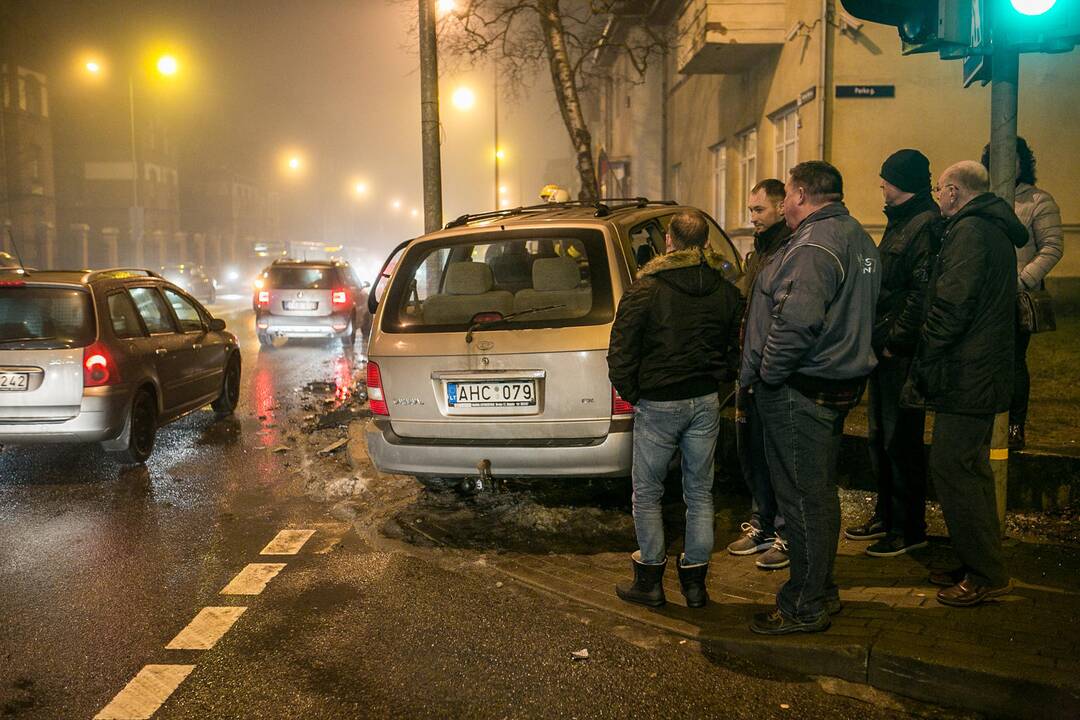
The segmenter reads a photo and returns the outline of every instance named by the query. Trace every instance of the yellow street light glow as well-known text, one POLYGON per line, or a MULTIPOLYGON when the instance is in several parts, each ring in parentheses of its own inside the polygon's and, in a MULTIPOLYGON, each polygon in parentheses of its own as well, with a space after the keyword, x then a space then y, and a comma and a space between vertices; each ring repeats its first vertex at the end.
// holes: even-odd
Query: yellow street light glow
POLYGON ((503 198, 500 204, 503 209, 508 208, 512 206, 511 200, 503 198))
POLYGON ((95 75, 100 73, 102 69, 101 65, 99 62, 92 60, 85 62, 85 69, 90 73, 95 75))
POLYGON ((288 167, 292 170, 298 170, 301 166, 301 161, 299 157, 293 156, 288 159, 288 167))
POLYGON ((410 210, 410 215, 413 217, 417 217, 419 213, 417 209, 415 208, 414 208, 410 210))
POLYGON ((507 186, 503 185, 502 184, 499 188, 499 192, 501 195, 505 195, 508 191, 507 186))
POLYGON ((456 10, 455 0, 438 0, 437 7, 437 11, 440 16, 453 12, 456 10))
POLYGON ((366 194, 367 190, 367 185, 363 182, 356 182, 354 186, 354 190, 357 195, 362 195, 366 194))
POLYGON ((171 55, 163 55, 158 60, 156 66, 159 73, 166 76, 171 76, 176 74, 179 69, 179 64, 176 58, 171 55))
POLYGON ((459 110, 466 111, 474 107, 476 100, 475 94, 469 87, 459 87, 453 92, 451 100, 453 105, 459 110))
POLYGON ((501 161, 505 159, 505 151, 501 148, 496 150, 495 155, 496 159, 501 161))
POLYGON ((401 208, 402 204, 400 200, 395 199, 391 202, 391 206, 393 210, 398 210, 401 208))

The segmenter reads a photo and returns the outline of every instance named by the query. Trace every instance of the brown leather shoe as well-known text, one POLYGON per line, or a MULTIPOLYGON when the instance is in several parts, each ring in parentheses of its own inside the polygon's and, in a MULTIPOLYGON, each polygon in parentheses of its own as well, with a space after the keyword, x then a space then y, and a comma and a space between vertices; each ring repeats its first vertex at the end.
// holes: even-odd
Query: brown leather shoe
POLYGON ((930 573, 928 580, 930 584, 945 587, 952 587, 964 579, 965 575, 963 568, 959 569, 946 571, 934 571, 930 573))
POLYGON ((977 605, 989 599, 1008 594, 1012 589, 1011 580, 1006 582, 1003 586, 995 587, 977 585, 968 578, 952 586, 941 590, 937 593, 937 600, 942 604, 955 607, 968 607, 977 605))

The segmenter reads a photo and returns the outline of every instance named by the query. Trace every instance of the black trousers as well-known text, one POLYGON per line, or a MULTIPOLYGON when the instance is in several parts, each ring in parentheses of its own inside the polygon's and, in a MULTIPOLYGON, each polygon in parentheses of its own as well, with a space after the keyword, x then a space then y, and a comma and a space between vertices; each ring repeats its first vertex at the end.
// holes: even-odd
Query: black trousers
POLYGON ((891 535, 902 536, 911 544, 925 539, 926 468, 923 437, 925 425, 925 411, 900 408, 900 396, 913 360, 905 357, 882 358, 870 377, 868 385, 869 405, 868 415, 870 459, 877 483, 878 495, 875 516, 885 522, 886 529, 891 535))
POLYGON ((1009 581, 1002 555, 1000 529, 997 516, 994 481, 989 457, 994 415, 964 415, 936 412, 930 457, 930 472, 950 535, 952 545, 969 578, 978 584, 999 587, 1009 581))
POLYGON ((1009 412, 1009 425, 1024 425, 1027 417, 1030 393, 1030 377, 1026 357, 1032 335, 1018 327, 1015 335, 1014 356, 1014 382, 1012 399, 1009 412))

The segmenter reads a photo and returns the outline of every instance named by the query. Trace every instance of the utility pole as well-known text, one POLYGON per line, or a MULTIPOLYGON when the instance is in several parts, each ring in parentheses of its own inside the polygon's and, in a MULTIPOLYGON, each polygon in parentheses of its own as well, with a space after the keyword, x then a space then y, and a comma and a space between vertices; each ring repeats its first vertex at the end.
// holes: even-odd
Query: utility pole
MULTIPOLYGON (((1016 50, 1007 47, 993 51, 991 74, 991 127, 990 150, 990 181, 992 191, 1012 207, 1015 199, 1016 171, 1016 150, 1018 102, 1019 55, 1016 50)), ((1000 413, 995 418, 991 443, 990 459, 995 481, 997 508, 1000 531, 1004 536, 1008 472, 1008 413, 1000 413)))
POLYGON ((419 32, 420 54, 423 186, 425 234, 442 228, 441 158, 440 145, 440 128, 438 98, 438 83, 436 19, 432 0, 419 0, 419 32))
POLYGON ((500 180, 500 161, 499 154, 500 150, 499 131, 499 121, 498 100, 499 96, 498 81, 498 65, 497 61, 493 60, 493 121, 494 143, 494 199, 495 203, 492 209, 497 210, 501 209, 500 180))

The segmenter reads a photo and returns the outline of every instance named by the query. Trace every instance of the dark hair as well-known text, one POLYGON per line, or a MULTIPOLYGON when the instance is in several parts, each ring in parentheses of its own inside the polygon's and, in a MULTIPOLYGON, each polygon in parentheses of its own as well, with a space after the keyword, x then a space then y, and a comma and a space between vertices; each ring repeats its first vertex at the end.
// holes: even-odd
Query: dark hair
POLYGON ((777 179, 772 178, 762 180, 755 185, 751 190, 751 195, 763 190, 770 199, 776 201, 782 201, 785 196, 785 187, 783 182, 777 179))
MULTIPOLYGON (((1036 160, 1032 150, 1024 138, 1018 135, 1016 145, 1016 152, 1020 165, 1019 172, 1016 180, 1017 184, 1024 183, 1031 185, 1036 185, 1036 160)), ((981 158, 982 165, 989 171, 990 167, 990 144, 984 146, 981 158)))
POLYGON ((706 244, 709 232, 708 222, 701 212, 694 210, 680 212, 673 216, 668 228, 675 249, 687 249, 692 247, 703 248, 706 244))
POLYGON ((843 181, 840 172, 832 165, 823 161, 812 160, 800 163, 790 170, 790 174, 792 183, 803 188, 809 198, 817 202, 834 202, 843 200, 843 181))

